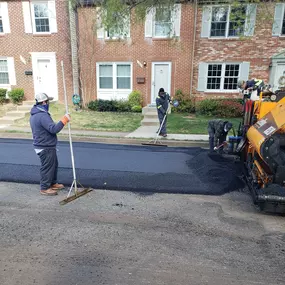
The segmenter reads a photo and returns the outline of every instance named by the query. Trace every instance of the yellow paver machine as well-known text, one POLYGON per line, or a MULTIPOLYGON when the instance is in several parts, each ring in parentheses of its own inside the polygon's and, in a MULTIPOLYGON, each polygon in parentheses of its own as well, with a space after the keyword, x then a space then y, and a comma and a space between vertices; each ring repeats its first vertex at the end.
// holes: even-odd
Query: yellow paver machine
POLYGON ((244 114, 243 121, 239 130, 240 141, 236 148, 235 153, 239 155, 243 164, 245 173, 245 177, 253 197, 254 203, 258 205, 261 210, 273 212, 281 212, 285 213, 285 90, 280 89, 275 92, 264 90, 260 92, 259 96, 255 96, 253 101, 251 96, 244 96, 244 114))

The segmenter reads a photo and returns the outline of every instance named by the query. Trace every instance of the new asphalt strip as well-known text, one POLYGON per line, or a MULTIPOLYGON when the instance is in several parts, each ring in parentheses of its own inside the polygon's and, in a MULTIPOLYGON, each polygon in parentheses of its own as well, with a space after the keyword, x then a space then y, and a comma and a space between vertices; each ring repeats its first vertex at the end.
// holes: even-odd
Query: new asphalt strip
MULTIPOLYGON (((77 178, 85 187, 91 187, 95 189, 103 189, 150 193, 179 193, 192 194, 219 195, 242 188, 244 183, 240 180, 241 170, 239 164, 230 159, 215 155, 209 156, 207 151, 198 147, 185 148, 143 146, 73 142, 73 146, 77 178)), ((33 148, 31 140, 0 139, 0 181, 5 181, 23 183, 38 184, 40 177, 39 173, 40 167, 40 162, 33 148)), ((58 152, 59 166, 58 179, 60 183, 70 186, 73 180, 71 162, 70 147, 68 142, 58 142, 58 152)))

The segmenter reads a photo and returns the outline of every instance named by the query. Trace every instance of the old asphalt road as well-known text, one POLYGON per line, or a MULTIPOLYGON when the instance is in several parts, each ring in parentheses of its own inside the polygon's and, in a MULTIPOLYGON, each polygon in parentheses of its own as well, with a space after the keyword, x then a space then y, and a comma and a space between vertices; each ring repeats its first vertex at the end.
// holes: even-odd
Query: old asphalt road
MULTIPOLYGON (((184 148, 112 145, 93 143, 84 143, 78 142, 73 144, 77 174, 78 179, 84 186, 99 189, 119 190, 140 192, 206 194, 217 195, 242 188, 243 184, 239 177, 241 173, 237 164, 232 161, 215 156, 211 157, 202 148, 184 148)), ((0 181, 28 183, 39 183, 39 159, 34 152, 31 140, 0 139, 0 181)), ((58 146, 59 168, 59 182, 69 185, 73 182, 69 142, 60 142, 58 146)))
POLYGON ((285 234, 284 217, 261 214, 254 208, 248 195, 241 192, 231 192, 221 196, 205 196, 173 194, 162 194, 142 195, 138 193, 115 191, 98 190, 64 206, 58 205, 58 199, 65 197, 65 193, 59 193, 59 197, 44 197, 39 194, 37 185, 0 182, 0 285, 24 285, 28 284, 47 285, 99 285, 103 284, 112 285, 224 285, 278 285, 285 284, 284 277, 285 251, 285 234))

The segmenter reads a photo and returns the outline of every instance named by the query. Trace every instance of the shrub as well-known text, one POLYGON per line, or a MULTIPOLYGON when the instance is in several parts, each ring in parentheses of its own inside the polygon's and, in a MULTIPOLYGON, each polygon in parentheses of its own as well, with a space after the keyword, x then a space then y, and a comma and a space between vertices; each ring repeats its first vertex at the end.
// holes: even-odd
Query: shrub
POLYGON ((143 102, 143 97, 141 92, 135 90, 131 92, 128 97, 128 101, 131 107, 136 106, 142 106, 143 102))
POLYGON ((178 89, 175 94, 174 97, 174 99, 179 101, 179 106, 175 108, 172 108, 173 112, 184 113, 191 113, 195 112, 195 101, 193 97, 191 100, 190 96, 183 93, 182 90, 178 89))
POLYGON ((120 112, 130 112, 131 110, 131 106, 129 102, 130 101, 122 100, 118 100, 120 101, 115 101, 115 105, 116 109, 115 111, 120 112))
POLYGON ((197 112, 200 114, 209 116, 226 117, 238 117, 242 116, 243 107, 242 106, 242 100, 238 99, 207 99, 200 101, 197 105, 197 112))
POLYGON ((136 105, 138 106, 133 106, 131 109, 132 112, 134 112, 138 113, 142 112, 142 106, 136 105))
POLYGON ((6 97, 7 89, 0 88, 0 104, 2 104, 6 101, 6 97))
POLYGON ((15 88, 17 89, 14 89, 8 92, 8 95, 10 99, 11 99, 14 104, 17 104, 22 102, 24 98, 24 90, 20 88, 15 88))

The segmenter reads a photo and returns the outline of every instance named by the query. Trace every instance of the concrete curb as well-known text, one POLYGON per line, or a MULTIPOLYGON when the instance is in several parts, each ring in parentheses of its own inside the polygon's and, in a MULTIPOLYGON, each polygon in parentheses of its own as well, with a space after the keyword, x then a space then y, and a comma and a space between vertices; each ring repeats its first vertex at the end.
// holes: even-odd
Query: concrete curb
MULTIPOLYGON (((99 136, 94 137, 92 136, 87 136, 72 134, 72 141, 75 142, 103 143, 110 144, 119 144, 140 145, 143 143, 148 143, 151 139, 141 138, 135 138, 117 137, 111 136, 113 137, 99 136)), ((172 140, 166 139, 161 139, 160 142, 165 145, 173 147, 199 147, 208 148, 208 142, 195 140, 191 141, 172 140)), ((19 132, 15 133, 9 132, 0 132, 0 138, 21 139, 28 139, 32 140, 32 133, 23 133, 19 132)), ((68 135, 64 134, 59 134, 58 136, 59 140, 64 141, 69 141, 68 135)))

